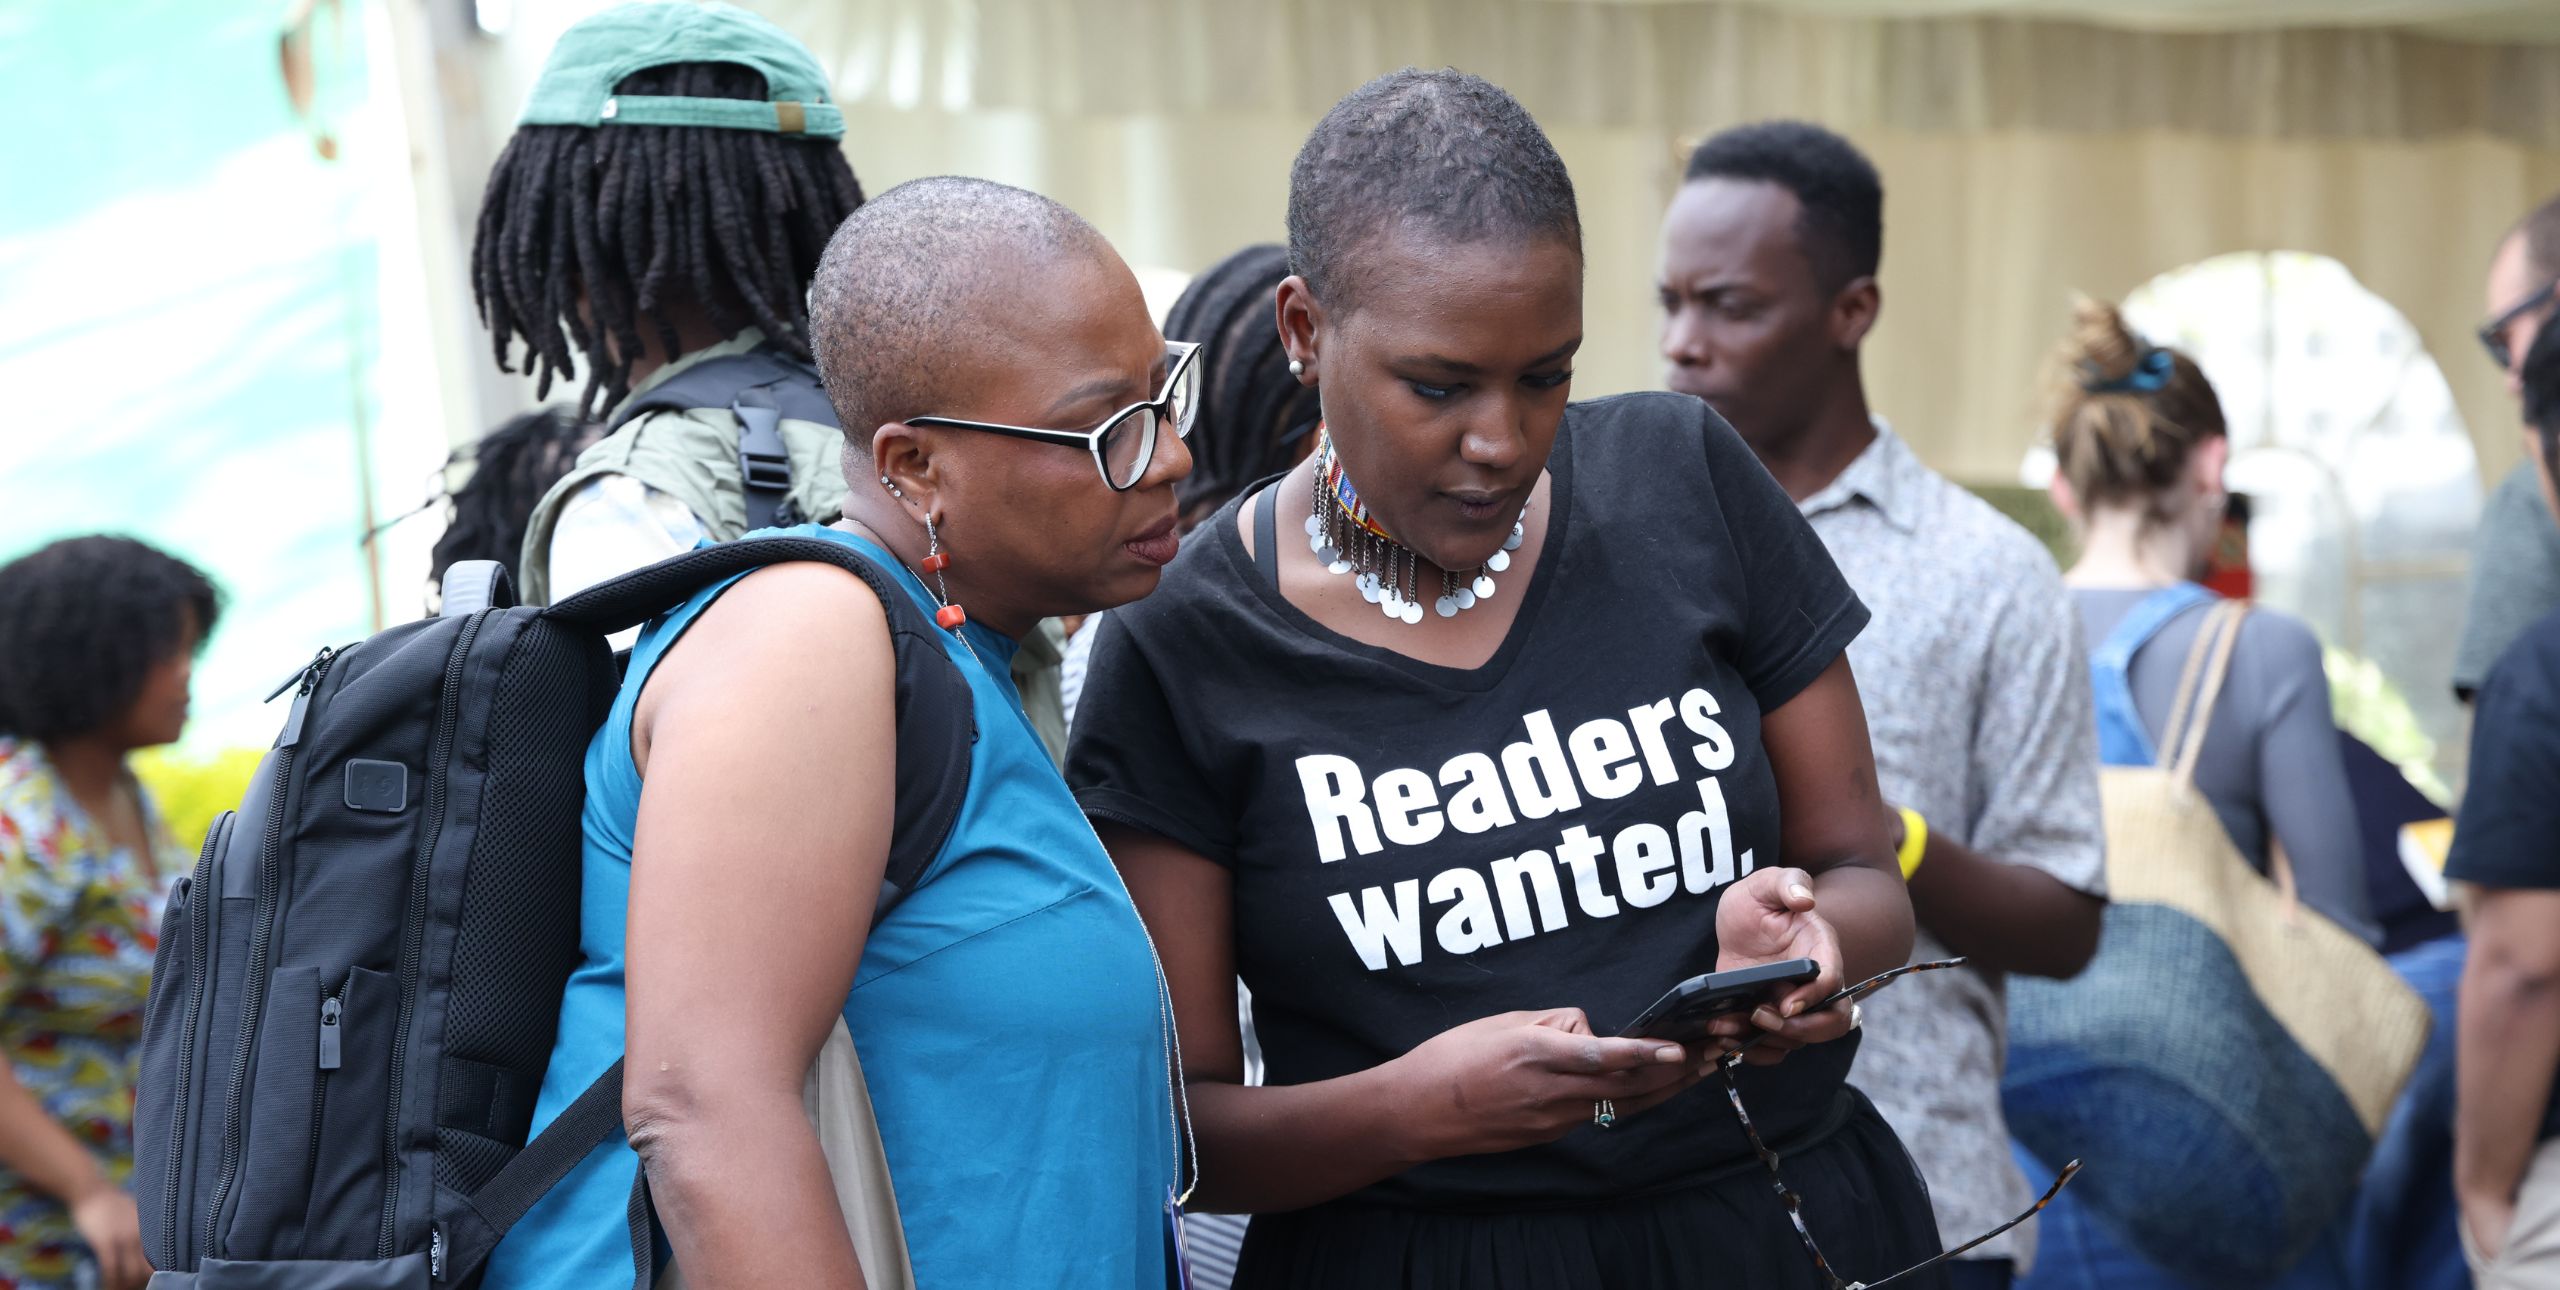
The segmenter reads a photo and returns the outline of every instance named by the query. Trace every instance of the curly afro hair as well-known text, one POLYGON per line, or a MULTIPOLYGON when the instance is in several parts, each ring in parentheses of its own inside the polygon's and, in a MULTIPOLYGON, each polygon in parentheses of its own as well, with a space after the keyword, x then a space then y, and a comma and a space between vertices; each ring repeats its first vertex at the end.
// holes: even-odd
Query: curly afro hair
POLYGON ((88 536, 60 540, 0 567, 0 734, 44 742, 87 734, 113 724, 137 700, 151 671, 171 658, 192 625, 199 645, 209 636, 220 614, 221 594, 202 571, 143 542, 116 536, 88 536))

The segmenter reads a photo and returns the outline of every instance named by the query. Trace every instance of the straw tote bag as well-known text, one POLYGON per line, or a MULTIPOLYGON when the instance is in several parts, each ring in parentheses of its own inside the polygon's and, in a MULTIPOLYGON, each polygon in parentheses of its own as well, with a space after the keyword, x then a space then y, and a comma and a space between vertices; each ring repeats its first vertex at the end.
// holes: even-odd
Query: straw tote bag
POLYGON ((2081 1158, 2087 1167, 2075 1190, 2082 1204, 2130 1248, 2164 1269, 2213 1288, 2259 1286, 2296 1262, 2338 1217, 2426 1037, 2430 1017, 2422 1001, 2366 944, 2300 903, 2288 857, 2271 848, 2271 879, 2242 858, 2193 777, 2248 606, 2227 601, 2208 612, 2184 671, 2156 765, 2102 769, 2110 905, 2099 950, 2086 972, 2067 982, 2019 979, 2010 984, 2011 1049, 2002 1093, 2012 1134, 2045 1161, 2081 1158))
MULTIPOLYGON (((881 1140, 857 1054, 845 1022, 839 1017, 804 1082, 804 1103, 824 1153, 867 1290, 915 1290, 916 1284, 881 1140)), ((684 1290, 681 1268, 670 1266, 656 1281, 657 1290, 684 1290)))

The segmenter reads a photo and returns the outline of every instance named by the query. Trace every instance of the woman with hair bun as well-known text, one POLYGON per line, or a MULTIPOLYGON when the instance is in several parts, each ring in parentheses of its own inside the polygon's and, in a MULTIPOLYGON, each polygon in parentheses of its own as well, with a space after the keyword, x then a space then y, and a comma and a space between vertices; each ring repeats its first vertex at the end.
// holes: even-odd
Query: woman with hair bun
MULTIPOLYGON (((2217 393, 2190 357, 2137 336, 2114 305, 2084 300, 2053 363, 2054 499, 2081 532, 2082 555, 2066 576, 2097 654, 2102 759, 2111 764, 2149 764, 2176 696, 2180 673, 2213 594, 2198 585, 2221 529, 2228 498, 2222 477, 2231 449, 2217 393)), ((2292 861, 2304 902, 2370 943, 2380 939, 2363 881, 2362 846, 2330 706, 2320 643, 2306 624, 2286 614, 2258 608, 2245 622, 2233 655, 2230 678, 2205 740, 2196 778, 2240 852, 2263 872, 2278 844, 2292 861)))
MULTIPOLYGON (((2222 478, 2230 453, 2226 419, 2212 386, 2191 357, 2135 334, 2114 305, 2083 299, 2050 367, 2050 418, 2058 467, 2051 494, 2080 532, 2083 555, 2066 574, 2090 643, 2101 760, 2119 766, 2153 766, 2197 637, 2217 596, 2198 584, 2223 525, 2228 497, 2222 478)), ((2221 698, 2211 712, 2194 777, 2240 854, 2264 873, 2276 847, 2288 856, 2304 904, 2371 944, 2381 939, 2366 892, 2358 821, 2331 712, 2320 643, 2303 621, 2261 608, 2241 621, 2221 698)), ((2019 1290, 2176 1290, 2191 1284, 2134 1254, 2098 1225, 2080 1198, 2064 1194, 2043 1216, 2034 1268, 2018 1280, 2019 1290)), ((2343 1275, 2333 1243, 2324 1241, 2270 1290, 2327 1290, 2343 1275)))

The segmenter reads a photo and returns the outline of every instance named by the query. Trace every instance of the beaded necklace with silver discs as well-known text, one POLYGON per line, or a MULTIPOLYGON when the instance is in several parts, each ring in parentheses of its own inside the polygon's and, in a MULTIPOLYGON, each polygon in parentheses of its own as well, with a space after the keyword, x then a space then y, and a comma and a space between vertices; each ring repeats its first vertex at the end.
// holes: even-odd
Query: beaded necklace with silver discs
MULTIPOLYGON (((1311 551, 1331 574, 1352 576, 1361 596, 1388 617, 1416 626, 1424 616, 1416 585, 1420 557, 1388 534, 1371 517, 1344 470, 1327 433, 1320 425, 1318 446, 1311 458, 1313 503, 1306 527, 1311 551)), ((1506 571, 1525 536, 1525 504, 1501 547, 1467 578, 1446 570, 1440 572, 1440 591, 1431 606, 1439 617, 1449 618, 1496 594, 1493 574, 1506 571)))

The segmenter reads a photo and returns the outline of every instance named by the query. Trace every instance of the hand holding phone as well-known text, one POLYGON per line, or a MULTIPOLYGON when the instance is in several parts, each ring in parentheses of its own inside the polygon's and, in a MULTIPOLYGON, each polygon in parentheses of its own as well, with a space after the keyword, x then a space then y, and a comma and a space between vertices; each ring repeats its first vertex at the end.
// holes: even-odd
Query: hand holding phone
POLYGON ((1810 959, 1823 966, 1821 975, 1810 981, 1780 989, 1774 998, 1748 1013, 1727 1014, 1710 1021, 1710 1033, 1723 1040, 1748 1042, 1745 1060, 1758 1065, 1774 1064, 1808 1044, 1835 1041, 1846 1034, 1854 1017, 1848 1008, 1805 1011, 1847 984, 1842 975, 1845 959, 1838 931, 1817 908, 1812 875, 1801 869, 1762 867, 1725 891, 1717 909, 1718 966, 1731 970, 1784 959, 1810 959))
POLYGON ((1820 964, 1806 957, 1695 976, 1672 987, 1620 1032, 1622 1036, 1662 1039, 1685 1044, 1700 1044, 1710 1039, 1710 1024, 1716 1017, 1750 1011, 1780 995, 1784 987, 1812 980, 1820 974, 1820 964))

